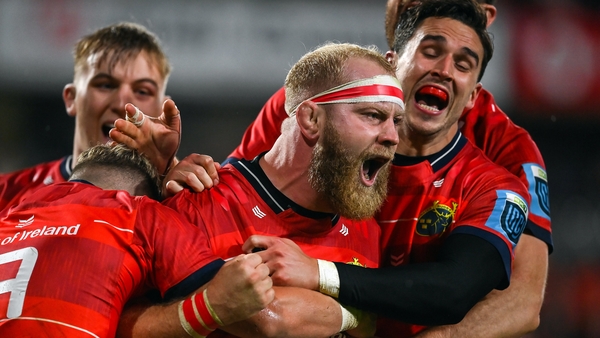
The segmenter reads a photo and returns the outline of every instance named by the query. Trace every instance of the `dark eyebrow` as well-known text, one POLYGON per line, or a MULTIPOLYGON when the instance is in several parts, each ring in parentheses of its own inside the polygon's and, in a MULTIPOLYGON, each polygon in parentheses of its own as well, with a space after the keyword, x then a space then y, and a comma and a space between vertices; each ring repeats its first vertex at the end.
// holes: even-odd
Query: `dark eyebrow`
MULTIPOLYGON (((440 35, 433 35, 427 34, 429 35, 425 35, 420 42, 431 41, 445 44, 447 41, 445 37, 440 35)), ((462 47, 462 52, 470 56, 475 59, 477 67, 479 64, 479 57, 477 53, 471 49, 467 47, 462 47)))

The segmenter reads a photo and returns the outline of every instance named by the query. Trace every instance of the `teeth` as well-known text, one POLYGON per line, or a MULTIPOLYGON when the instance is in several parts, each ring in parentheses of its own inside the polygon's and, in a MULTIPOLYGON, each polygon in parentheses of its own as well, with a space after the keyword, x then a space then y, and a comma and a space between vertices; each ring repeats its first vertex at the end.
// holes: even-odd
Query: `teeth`
POLYGON ((436 107, 434 107, 419 103, 418 105, 423 108, 430 111, 434 112, 438 112, 440 110, 436 107))
POLYGON ((363 163, 363 169, 362 167, 363 176, 368 180, 370 180, 371 179, 370 174, 370 164, 368 162, 364 162, 366 163, 363 163))

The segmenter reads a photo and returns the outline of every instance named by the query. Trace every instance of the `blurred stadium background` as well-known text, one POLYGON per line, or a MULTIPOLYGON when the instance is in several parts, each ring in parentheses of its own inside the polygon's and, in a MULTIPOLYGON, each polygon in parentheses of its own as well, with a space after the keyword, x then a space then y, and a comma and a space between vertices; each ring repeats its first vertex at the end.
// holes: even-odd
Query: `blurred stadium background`
MULTIPOLYGON (((73 79, 71 48, 77 39, 105 25, 120 21, 131 21, 144 24, 161 38, 174 68, 167 91, 181 109, 184 126, 180 157, 195 152, 211 155, 221 162, 239 142, 242 134, 269 96, 280 87, 289 68, 304 53, 327 41, 335 41, 374 44, 386 51, 383 24, 385 0, 369 1, 266 1, 231 1, 141 0, 124 1, 34 0, 0 0, 0 167, 0 173, 59 158, 71 152, 74 123, 66 114, 61 96, 62 87, 73 79)), ((555 249, 550 258, 550 273, 540 329, 527 337, 600 337, 600 140, 600 24, 600 3, 596 0, 571 0, 521 1, 497 0, 498 18, 491 29, 495 39, 496 51, 483 81, 485 87, 494 94, 501 108, 517 123, 530 132, 545 158, 549 177, 555 249)))

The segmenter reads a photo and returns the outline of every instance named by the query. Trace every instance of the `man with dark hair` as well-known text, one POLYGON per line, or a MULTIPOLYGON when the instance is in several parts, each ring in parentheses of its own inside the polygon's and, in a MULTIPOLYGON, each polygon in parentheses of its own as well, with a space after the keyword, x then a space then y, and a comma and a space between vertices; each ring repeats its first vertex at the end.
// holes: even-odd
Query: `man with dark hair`
POLYGON ((249 247, 269 248, 259 253, 273 272, 274 282, 320 290, 337 298, 343 303, 381 315, 377 335, 384 337, 409 337, 419 332, 427 326, 458 323, 473 306, 492 290, 506 288, 509 283, 514 248, 525 226, 528 212, 529 194, 518 178, 490 161, 461 134, 458 124, 462 112, 473 107, 482 86, 478 82, 493 52, 491 42, 486 30, 486 13, 470 0, 429 0, 416 5, 403 14, 397 40, 398 58, 388 60, 397 66, 396 72, 405 93, 406 107, 399 131, 400 140, 393 163, 387 200, 376 217, 382 229, 382 267, 375 269, 356 269, 351 265, 336 263, 332 264, 305 257, 305 264, 295 264, 293 269, 286 269, 286 262, 303 260, 288 253, 288 248, 270 237, 252 237, 249 247))
MULTIPOLYGON (((199 293, 179 302, 172 302, 160 308, 160 315, 178 320, 180 308, 189 303, 210 308, 224 326, 247 318, 271 303, 274 295, 268 269, 257 255, 241 255, 226 263, 211 253, 205 235, 172 210, 145 196, 158 196, 158 174, 149 161, 135 151, 119 146, 112 148, 100 144, 82 153, 69 181, 41 188, 8 211, 7 215, 0 220, 0 277, 1 293, 10 293, 10 297, 0 297, 0 308, 7 311, 0 314, 0 337, 34 336, 114 337, 121 312, 127 299, 151 289, 158 289, 166 301, 174 301, 197 291, 199 293)), ((183 326, 169 327, 171 336, 185 335, 183 326)))
MULTIPOLYGON (((491 93, 482 88, 473 108, 464 111, 459 120, 461 131, 467 139, 485 152, 486 156, 518 177, 528 188, 528 192, 531 197, 530 211, 526 228, 515 250, 515 258, 510 286, 505 290, 494 290, 481 302, 476 305, 458 325, 435 327, 424 332, 418 337, 474 337, 491 336, 514 337, 523 335, 534 330, 539 326, 548 269, 548 255, 553 249, 547 176, 544 161, 535 143, 526 130, 514 124, 508 116, 497 105, 491 93)), ((401 14, 416 2, 401 0, 387 0, 385 25, 387 41, 389 46, 388 58, 393 58, 396 52, 394 46, 394 32, 402 20, 401 14)), ((480 1, 479 5, 486 11, 488 28, 495 20, 497 13, 494 1, 480 1)))
MULTIPOLYGON (((505 290, 494 290, 475 306, 459 324, 432 328, 422 333, 422 337, 442 337, 520 336, 536 329, 540 322, 539 314, 543 302, 545 285, 548 268, 548 253, 553 250, 547 176, 544 161, 535 143, 526 131, 513 123, 509 117, 499 108, 490 92, 482 88, 471 109, 465 109, 459 120, 459 127, 464 136, 479 148, 495 163, 505 168, 518 177, 527 186, 531 201, 526 229, 515 250, 515 258, 510 286, 505 290)), ((285 95, 282 88, 270 98, 254 121, 247 129, 240 145, 231 153, 230 158, 253 158, 259 153, 269 148, 279 133, 281 123, 286 116, 283 106, 285 95)), ((409 7, 416 5, 419 1, 401 0, 388 0, 386 8, 385 27, 386 36, 389 48, 388 59, 392 60, 395 56, 394 46, 395 32, 402 15, 409 7)), ((480 1, 479 5, 485 10, 488 26, 494 22, 497 12, 494 1, 480 1)), ((212 186, 212 180, 202 180, 206 187, 212 186)), ((198 189, 193 181, 187 181, 188 185, 198 189)), ((390 185, 390 192, 395 188, 390 185)))

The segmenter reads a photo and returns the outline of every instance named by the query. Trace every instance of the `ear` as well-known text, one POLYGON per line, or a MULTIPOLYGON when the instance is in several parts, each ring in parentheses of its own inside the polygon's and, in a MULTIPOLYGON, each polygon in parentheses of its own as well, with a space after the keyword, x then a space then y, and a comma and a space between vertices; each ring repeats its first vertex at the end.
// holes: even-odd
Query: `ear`
POLYGON ((390 50, 386 52, 385 57, 387 61, 391 64, 394 69, 397 67, 398 58, 398 54, 394 51, 390 50))
POLYGON ((469 100, 465 106, 465 108, 469 110, 473 108, 477 99, 478 96, 482 88, 482 84, 481 83, 477 83, 477 84, 473 90, 473 91, 470 96, 469 100))
POLYGON ((482 8, 486 11, 487 21, 487 25, 488 29, 489 27, 495 20, 497 13, 497 11, 496 7, 490 4, 481 4, 482 8))
POLYGON ((316 143, 320 135, 320 120, 324 118, 324 110, 320 107, 313 101, 304 101, 298 108, 296 114, 296 119, 300 129, 300 131, 309 144, 316 143))
POLYGON ((69 116, 74 117, 76 114, 75 104, 76 90, 75 86, 73 83, 69 83, 64 87, 62 95, 63 96, 63 100, 65 104, 66 111, 69 116))

